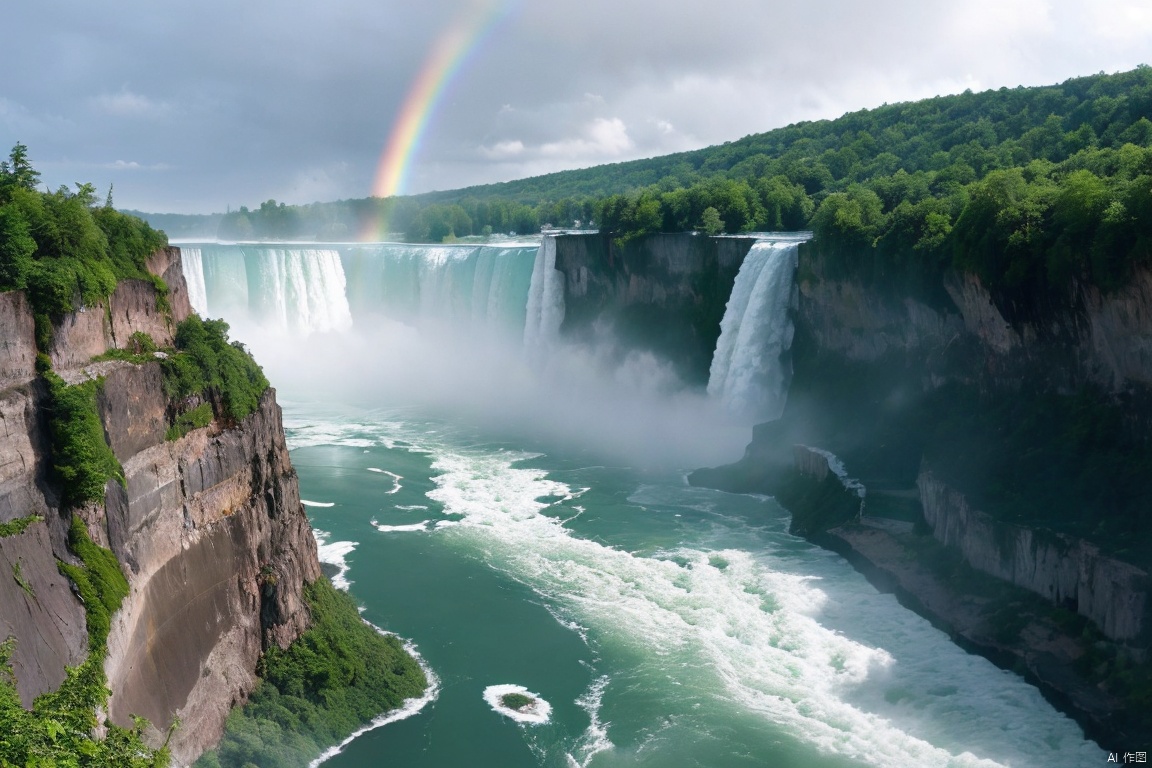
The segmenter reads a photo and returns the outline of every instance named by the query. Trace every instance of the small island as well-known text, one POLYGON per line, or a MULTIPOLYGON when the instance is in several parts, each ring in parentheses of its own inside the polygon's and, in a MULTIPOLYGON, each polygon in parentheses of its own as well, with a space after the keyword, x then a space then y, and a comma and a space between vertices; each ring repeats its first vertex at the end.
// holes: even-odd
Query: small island
POLYGON ((505 708, 523 712, 529 710, 537 703, 537 699, 517 692, 504 694, 500 699, 501 703, 505 708))
POLYGON ((495 711, 520 723, 536 725, 548 722, 551 712, 551 705, 537 694, 517 685, 504 684, 491 686, 484 690, 484 699, 495 711))

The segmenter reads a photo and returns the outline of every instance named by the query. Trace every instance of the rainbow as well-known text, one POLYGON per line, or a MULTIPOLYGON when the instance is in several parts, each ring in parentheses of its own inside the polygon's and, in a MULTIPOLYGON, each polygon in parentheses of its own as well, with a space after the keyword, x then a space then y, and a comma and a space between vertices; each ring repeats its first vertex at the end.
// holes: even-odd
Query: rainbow
MULTIPOLYGON (((378 164, 371 194, 380 199, 404 194, 409 171, 430 122, 447 88, 469 58, 498 23, 510 13, 517 0, 474 0, 468 9, 438 38, 404 99, 378 164)), ((362 241, 379 240, 387 230, 386 216, 382 215, 377 221, 371 222, 361 236, 362 241)))

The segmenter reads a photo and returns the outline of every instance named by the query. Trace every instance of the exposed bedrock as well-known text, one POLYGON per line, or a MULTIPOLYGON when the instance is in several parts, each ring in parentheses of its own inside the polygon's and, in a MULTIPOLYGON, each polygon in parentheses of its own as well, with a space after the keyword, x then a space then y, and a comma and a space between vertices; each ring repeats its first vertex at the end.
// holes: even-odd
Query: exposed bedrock
MULTIPOLYGON (((131 725, 131 715, 146 716, 161 733, 178 716, 182 723, 170 742, 176 765, 188 764, 220 738, 229 709, 252 692, 258 656, 272 644, 288 646, 310 623, 302 588, 320 576, 315 541, 300 501, 296 473, 291 466, 274 391, 264 393, 257 411, 226 429, 216 421, 177 440, 165 440, 167 403, 159 363, 92 362, 92 357, 128 344, 132 333, 145 332, 159 345, 171 344, 176 324, 191 313, 177 249, 167 248, 151 257, 148 268, 168 283, 167 307, 150 281, 123 280, 107 303, 55 318, 50 356, 57 372, 70 384, 100 377, 97 404, 107 440, 124 469, 125 483, 109 482, 104 505, 90 505, 80 511, 94 540, 114 550, 128 579, 131 592, 113 619, 105 667, 111 692, 108 715, 118 724, 131 725)), ((84 608, 56 567, 59 560, 75 562, 66 545, 68 513, 60 513, 43 408, 47 388, 35 376, 35 332, 31 310, 21 293, 0 293, 0 524, 35 515, 43 517, 0 541, 0 639, 12 635, 17 643, 12 661, 22 701, 28 706, 36 695, 58 687, 67 666, 80 662, 87 652, 84 608)))
POLYGON ((741 264, 755 240, 751 238, 717 237, 688 234, 652 234, 619 246, 608 235, 563 235, 556 237, 556 269, 565 275, 565 313, 561 331, 568 339, 593 343, 609 341, 622 353, 648 352, 671 363, 687 383, 706 384, 725 306, 741 264))
POLYGON ((924 516, 936 539, 961 553, 966 561, 976 569, 1039 594, 1054 603, 1072 609, 1094 622, 1107 637, 1120 642, 1148 646, 1147 618, 1152 581, 1143 569, 1104 555, 1098 547, 1078 538, 1042 529, 1033 529, 1001 522, 971 507, 964 495, 947 485, 928 470, 917 479, 924 516))

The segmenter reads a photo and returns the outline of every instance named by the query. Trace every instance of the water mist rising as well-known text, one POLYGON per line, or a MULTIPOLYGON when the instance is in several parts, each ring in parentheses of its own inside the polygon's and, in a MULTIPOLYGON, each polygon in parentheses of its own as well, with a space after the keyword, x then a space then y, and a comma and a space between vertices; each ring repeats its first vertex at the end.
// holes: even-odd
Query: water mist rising
MULTIPOLYGON (((747 424, 725 414, 702 392, 686 391, 670 365, 647 353, 633 353, 624 359, 596 346, 564 344, 558 336, 564 312, 564 276, 556 270, 556 239, 546 237, 540 246, 456 246, 392 244, 319 248, 204 246, 187 262, 186 271, 202 270, 209 314, 223 316, 232 326, 234 337, 249 346, 285 399, 419 407, 553 443, 590 446, 629 463, 690 468, 736 460, 747 439, 747 424), (350 321, 324 324, 294 321, 292 307, 310 299, 291 279, 310 272, 326 275, 321 297, 350 321), (301 267, 277 271, 267 252, 284 252, 301 267), (327 290, 336 285, 346 286, 338 296, 327 290)), ((309 317, 325 314, 317 306, 309 308, 309 317)))

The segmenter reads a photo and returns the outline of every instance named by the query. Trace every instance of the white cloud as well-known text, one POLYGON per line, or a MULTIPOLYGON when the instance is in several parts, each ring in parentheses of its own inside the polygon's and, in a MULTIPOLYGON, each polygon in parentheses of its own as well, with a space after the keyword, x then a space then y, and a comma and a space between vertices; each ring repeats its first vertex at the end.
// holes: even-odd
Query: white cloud
POLYGON ((539 154, 545 156, 570 158, 577 160, 588 158, 617 158, 634 148, 634 144, 628 133, 627 127, 621 119, 615 117, 609 119, 597 118, 587 125, 583 135, 543 144, 539 149, 539 154))
POLYGON ((99 167, 106 170, 121 171, 165 171, 172 170, 172 166, 165 163, 142 164, 136 161, 131 161, 117 160, 113 162, 100 165, 99 167))
POLYGON ((482 147, 481 151, 484 156, 493 160, 505 160, 523 155, 525 151, 525 146, 523 142, 519 140, 508 140, 499 142, 489 147, 482 147))
POLYGON ((1094 0, 1085 5, 1091 19, 1091 36, 1123 44, 1146 43, 1152 36, 1152 8, 1146 0, 1094 0))
POLYGON ((530 144, 520 139, 503 140, 479 148, 479 155, 485 159, 499 163, 512 172, 533 175, 576 165, 583 166, 622 159, 634 151, 636 144, 630 136, 625 122, 619 118, 595 118, 580 127, 578 134, 557 140, 530 144))
POLYGON ((169 106, 162 102, 156 102, 143 95, 125 89, 115 94, 100 94, 93 99, 95 106, 100 110, 110 115, 131 118, 140 117, 149 118, 161 116, 169 110, 169 106))

